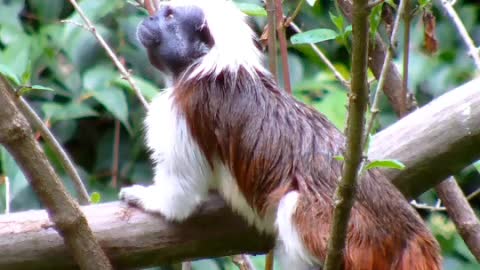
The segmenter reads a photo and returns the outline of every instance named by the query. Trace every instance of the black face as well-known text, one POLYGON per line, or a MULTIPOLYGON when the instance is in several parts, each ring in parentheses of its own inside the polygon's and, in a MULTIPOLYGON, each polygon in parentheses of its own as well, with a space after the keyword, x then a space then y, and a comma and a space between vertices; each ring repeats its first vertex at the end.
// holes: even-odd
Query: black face
POLYGON ((213 39, 206 24, 204 13, 200 8, 191 6, 186 7, 162 6, 155 14, 142 21, 138 27, 137 34, 140 41, 147 50, 150 61, 155 67, 164 72, 169 72, 176 76, 181 73, 198 58, 206 54, 214 44, 213 39))

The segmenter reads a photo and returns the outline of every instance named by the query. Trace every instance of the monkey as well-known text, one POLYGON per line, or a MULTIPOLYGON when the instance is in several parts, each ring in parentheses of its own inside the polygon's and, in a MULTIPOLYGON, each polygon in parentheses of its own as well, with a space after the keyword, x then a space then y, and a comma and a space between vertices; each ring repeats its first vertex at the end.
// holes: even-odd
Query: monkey
MULTIPOLYGON (((328 237, 332 224, 335 190, 341 177, 342 162, 334 158, 345 151, 345 137, 325 116, 280 89, 271 73, 263 66, 261 53, 255 44, 254 33, 247 23, 245 15, 228 0, 174 0, 163 2, 155 14, 143 20, 137 28, 138 39, 145 48, 151 64, 170 78, 171 86, 153 99, 145 120, 146 140, 154 165, 154 184, 147 186, 135 185, 121 189, 119 196, 121 200, 139 207, 148 212, 159 213, 168 220, 180 222, 188 218, 205 198, 210 190, 216 190, 233 210, 259 231, 275 236, 275 253, 283 270, 321 270, 326 257, 328 237)), ((417 213, 380 170, 367 170, 360 180, 348 228, 343 270, 441 270, 441 258, 438 244, 417 213)))

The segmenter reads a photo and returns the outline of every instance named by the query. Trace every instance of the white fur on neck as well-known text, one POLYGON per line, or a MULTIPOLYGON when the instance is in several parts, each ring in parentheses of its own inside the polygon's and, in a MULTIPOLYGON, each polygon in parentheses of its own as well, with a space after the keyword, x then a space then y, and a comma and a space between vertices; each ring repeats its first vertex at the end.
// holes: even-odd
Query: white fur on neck
POLYGON ((197 143, 193 139, 183 115, 178 111, 171 96, 173 89, 169 88, 162 93, 156 96, 149 108, 148 114, 145 120, 147 145, 152 152, 151 156, 155 164, 154 185, 148 187, 148 193, 144 190, 142 194, 152 194, 148 196, 141 196, 141 203, 147 210, 164 214, 168 219, 181 220, 189 216, 200 202, 206 197, 212 177, 212 172, 207 160, 197 143))

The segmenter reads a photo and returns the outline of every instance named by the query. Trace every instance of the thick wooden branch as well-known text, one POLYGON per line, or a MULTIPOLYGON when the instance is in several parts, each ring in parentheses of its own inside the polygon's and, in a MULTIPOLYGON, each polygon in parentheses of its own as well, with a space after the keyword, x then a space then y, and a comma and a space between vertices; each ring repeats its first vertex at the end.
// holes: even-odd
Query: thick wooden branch
MULTIPOLYGON (((101 204, 82 208, 92 229, 114 264, 117 268, 140 267, 191 259, 226 255, 240 253, 251 253, 266 252, 273 242, 265 236, 260 235, 250 228, 238 217, 232 214, 218 197, 210 199, 187 223, 173 224, 165 222, 161 217, 149 215, 117 203, 101 204)), ((385 171, 408 197, 419 194, 480 157, 480 96, 478 92, 480 85, 480 79, 476 79, 450 92, 411 114, 377 135, 372 143, 370 157, 398 159, 407 165, 407 169, 403 171, 385 171)), ((30 211, 0 216, 0 269, 72 269, 74 262, 69 256, 59 235, 52 228, 45 211, 30 211)))
POLYGON ((402 161, 406 166, 406 170, 387 170, 390 178, 406 197, 411 198, 415 197, 457 172, 480 157, 480 78, 477 78, 449 92, 434 100, 420 109, 406 116, 388 128, 378 133, 375 137, 369 153, 369 159, 391 158, 402 161))
MULTIPOLYGON (((169 223, 159 216, 149 215, 138 209, 116 202, 82 207, 84 213, 97 238, 109 256, 116 269, 145 267, 184 260, 206 257, 222 256, 244 252, 257 253, 266 251, 273 243, 268 237, 260 235, 246 225, 241 218, 233 214, 218 196, 212 195, 207 203, 202 206, 192 218, 181 224, 169 223)), ((14 269, 18 270, 27 269, 76 269, 73 259, 67 253, 61 237, 54 230, 45 211, 38 210, 17 213, 0 216, 0 269, 14 269)))

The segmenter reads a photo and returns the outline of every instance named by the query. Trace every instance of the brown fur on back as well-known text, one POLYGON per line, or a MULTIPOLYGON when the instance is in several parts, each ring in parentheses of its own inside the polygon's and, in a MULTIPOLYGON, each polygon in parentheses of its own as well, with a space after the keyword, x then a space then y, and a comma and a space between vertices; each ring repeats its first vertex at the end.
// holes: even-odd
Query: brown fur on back
MULTIPOLYGON (((260 214, 275 208, 283 195, 292 190, 298 191, 300 195, 294 219, 301 237, 308 251, 320 261, 324 261, 333 210, 332 197, 341 173, 342 164, 333 157, 344 153, 344 136, 322 115, 278 89, 270 75, 259 71, 253 76, 241 68, 236 73, 222 72, 217 77, 210 76, 189 80, 179 80, 175 86, 175 101, 186 119, 190 131, 212 166, 215 160, 220 160, 231 170, 241 191, 249 204, 260 214)), ((380 172, 374 170, 369 172, 360 180, 356 201, 351 215, 344 269, 355 270, 440 270, 440 259, 438 245, 417 214, 409 205, 401 194, 380 172)))

